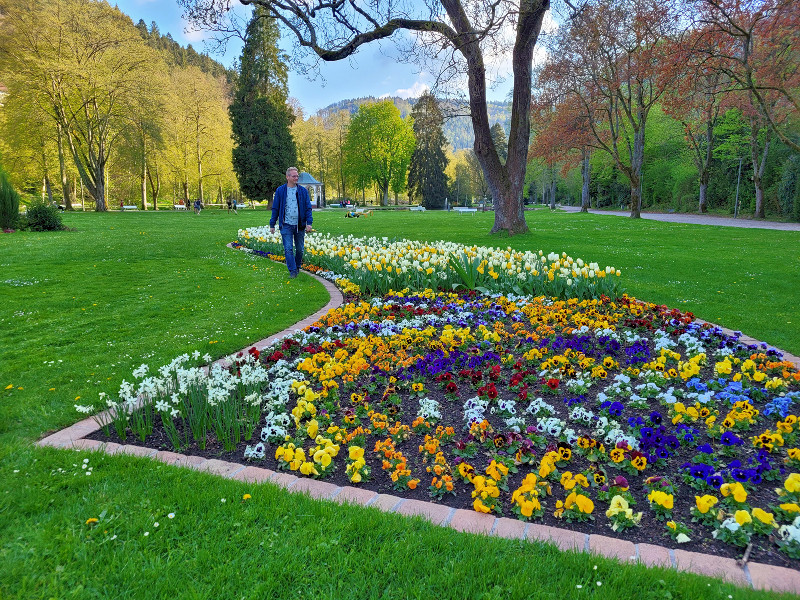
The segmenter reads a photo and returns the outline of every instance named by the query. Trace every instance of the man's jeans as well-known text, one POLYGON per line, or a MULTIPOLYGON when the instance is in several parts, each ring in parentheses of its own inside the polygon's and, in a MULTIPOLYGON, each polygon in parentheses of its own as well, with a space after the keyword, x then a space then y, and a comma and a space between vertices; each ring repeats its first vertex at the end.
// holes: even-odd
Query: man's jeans
POLYGON ((304 244, 305 230, 298 230, 298 226, 288 225, 284 225, 280 230, 283 242, 286 265, 291 274, 297 274, 301 265, 304 251, 304 244))

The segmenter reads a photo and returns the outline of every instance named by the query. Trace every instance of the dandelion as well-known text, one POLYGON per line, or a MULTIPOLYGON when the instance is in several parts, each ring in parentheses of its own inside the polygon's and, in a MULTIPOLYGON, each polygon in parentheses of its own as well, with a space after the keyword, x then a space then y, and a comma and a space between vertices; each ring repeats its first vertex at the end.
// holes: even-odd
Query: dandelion
POLYGON ((247 500, 251 499, 251 495, 246 493, 247 494, 244 494, 242 499, 243 501, 247 501, 247 500))
POLYGON ((93 525, 99 522, 99 519, 94 517, 87 519, 85 523, 87 525, 93 525))

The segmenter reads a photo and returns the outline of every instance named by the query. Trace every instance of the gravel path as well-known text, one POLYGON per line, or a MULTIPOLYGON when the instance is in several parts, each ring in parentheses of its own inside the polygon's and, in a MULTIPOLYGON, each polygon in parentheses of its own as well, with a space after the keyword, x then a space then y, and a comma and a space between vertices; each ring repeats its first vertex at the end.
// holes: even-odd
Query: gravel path
MULTIPOLYGON (((760 220, 754 220, 747 218, 735 218, 685 213, 647 213, 643 212, 641 216, 645 219, 668 222, 731 227, 768 229, 790 231, 800 231, 800 223, 789 223, 760 220)), ((591 214, 630 217, 630 211, 618 211, 596 210, 589 209, 591 214)), ((566 212, 579 212, 581 207, 557 205, 560 209, 566 212)))

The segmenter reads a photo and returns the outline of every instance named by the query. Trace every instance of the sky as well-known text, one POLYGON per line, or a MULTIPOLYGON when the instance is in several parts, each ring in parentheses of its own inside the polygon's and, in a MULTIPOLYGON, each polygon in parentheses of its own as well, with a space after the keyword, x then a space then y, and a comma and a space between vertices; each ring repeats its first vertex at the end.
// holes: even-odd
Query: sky
MULTIPOLYGON (((339 100, 369 96, 379 97, 384 96, 417 97, 434 82, 429 73, 422 72, 414 65, 398 61, 392 42, 384 42, 379 46, 373 43, 362 47, 353 58, 331 63, 321 62, 320 71, 321 77, 314 80, 291 69, 289 75, 289 94, 298 100, 307 116, 339 100)), ((204 39, 210 34, 189 31, 186 22, 181 16, 182 10, 175 0, 109 0, 136 23, 141 19, 148 25, 155 20, 162 35, 170 33, 177 42, 184 46, 191 44, 199 52, 205 51, 204 39)), ((210 54, 213 58, 229 68, 241 53, 241 44, 230 43, 225 56, 210 54)), ((490 100, 506 100, 511 88, 510 77, 487 93, 490 100)), ((501 72, 506 71, 507 67, 500 63, 497 68, 501 72)))

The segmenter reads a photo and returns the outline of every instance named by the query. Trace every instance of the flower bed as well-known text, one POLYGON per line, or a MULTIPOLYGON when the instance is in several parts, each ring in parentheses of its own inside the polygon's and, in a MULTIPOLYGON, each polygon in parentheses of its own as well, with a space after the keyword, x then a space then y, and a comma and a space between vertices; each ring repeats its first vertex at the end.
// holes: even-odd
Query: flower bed
MULTIPOLYGON (((410 289, 417 291, 428 289, 477 289, 487 293, 498 292, 568 298, 598 298, 603 295, 614 299, 622 293, 618 283, 622 272, 609 265, 602 269, 598 264, 572 258, 565 253, 524 252, 488 247, 469 246, 448 242, 421 242, 380 238, 341 237, 312 233, 305 237, 305 262, 348 279, 365 295, 383 295, 392 290, 410 289)), ((283 249, 280 234, 271 234, 267 226, 239 231, 238 240, 240 244, 260 253, 282 255, 283 249)))
POLYGON ((752 560, 796 567, 800 553, 800 454, 796 413, 800 395, 800 373, 773 348, 746 346, 717 328, 696 323, 691 315, 629 298, 570 300, 429 291, 396 293, 368 301, 356 299, 331 312, 312 326, 262 352, 239 353, 230 369, 185 369, 180 358, 150 377, 141 368, 138 388, 125 383, 119 400, 110 402, 113 419, 105 422, 105 440, 139 436, 147 445, 251 463, 304 476, 485 512, 664 545, 683 542, 686 549, 739 557, 752 542, 752 560), (143 397, 145 406, 129 416, 124 407, 143 397))

